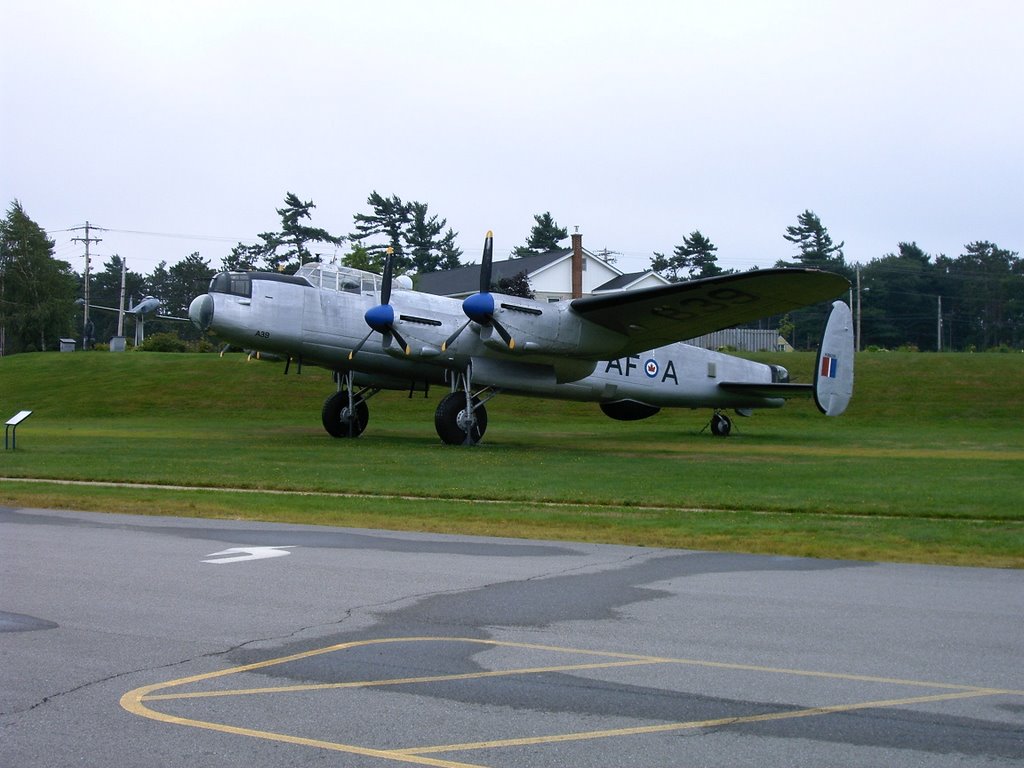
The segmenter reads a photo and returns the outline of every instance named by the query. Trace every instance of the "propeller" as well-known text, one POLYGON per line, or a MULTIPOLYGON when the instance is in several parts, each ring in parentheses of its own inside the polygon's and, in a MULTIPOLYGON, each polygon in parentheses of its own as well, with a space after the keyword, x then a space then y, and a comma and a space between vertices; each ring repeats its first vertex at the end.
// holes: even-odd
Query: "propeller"
POLYGON ((505 343, 509 350, 515 349, 515 342, 510 333, 494 317, 496 305, 493 296, 490 292, 493 256, 493 233, 488 231, 485 239, 480 272, 480 287, 478 292, 466 298, 463 302, 463 311, 468 318, 467 322, 462 325, 443 343, 441 349, 443 353, 452 344, 471 322, 475 322, 481 326, 493 328, 505 343))
POLYGON ((394 251, 389 246, 385 260, 380 293, 381 303, 367 310, 364 314, 364 320, 371 329, 349 354, 348 359, 352 360, 361 349, 372 334, 376 332, 382 334, 382 343, 385 347, 389 345, 391 337, 397 342, 408 356, 411 352, 411 348, 394 327, 395 317, 394 309, 390 305, 390 300, 393 276, 394 262, 394 251))

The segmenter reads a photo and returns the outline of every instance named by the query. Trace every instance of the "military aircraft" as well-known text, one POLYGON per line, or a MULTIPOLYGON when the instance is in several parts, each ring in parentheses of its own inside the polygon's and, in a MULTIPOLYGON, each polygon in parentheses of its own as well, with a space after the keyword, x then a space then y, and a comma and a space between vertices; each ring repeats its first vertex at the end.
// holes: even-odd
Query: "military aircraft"
MULTIPOLYGON (((162 301, 152 296, 146 296, 126 309, 109 307, 90 303, 89 308, 118 313, 121 320, 119 324, 119 335, 120 335, 124 316, 132 316, 135 321, 135 332, 134 343, 136 347, 141 346, 145 339, 145 319, 147 315, 160 319, 187 322, 190 318, 177 317, 161 313, 162 301)), ((80 299, 75 302, 80 305, 85 302, 80 299)))
POLYGON ((843 413, 852 395, 854 352, 851 312, 845 303, 835 300, 824 331, 812 384, 791 383, 786 369, 688 345, 680 341, 771 315, 781 314, 845 294, 850 285, 843 276, 811 269, 768 269, 550 303, 491 292, 493 234, 486 233, 478 292, 461 301, 396 286, 393 255, 387 256, 382 276, 346 267, 308 262, 293 275, 261 272, 221 272, 212 278, 207 293, 195 297, 188 311, 193 324, 241 347, 278 354, 290 361, 318 365, 334 371, 337 388, 322 405, 322 425, 333 437, 358 437, 370 419, 367 400, 384 389, 427 391, 432 384, 449 389, 435 409, 435 428, 443 443, 473 445, 480 441, 488 425, 486 402, 503 393, 595 402, 608 417, 627 421, 651 417, 663 407, 712 408, 711 433, 728 436, 733 424, 725 409, 749 416, 753 409, 781 407, 789 397, 813 396, 820 411, 831 417, 843 413))

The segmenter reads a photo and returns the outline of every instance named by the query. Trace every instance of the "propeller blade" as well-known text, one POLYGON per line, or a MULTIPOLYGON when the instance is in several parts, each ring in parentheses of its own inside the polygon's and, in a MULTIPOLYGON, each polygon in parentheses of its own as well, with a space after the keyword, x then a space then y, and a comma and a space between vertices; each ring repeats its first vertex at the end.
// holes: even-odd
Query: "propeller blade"
POLYGON ((359 352, 371 335, 372 335, 375 330, 371 329, 354 348, 349 352, 348 358, 350 361, 354 359, 355 354, 359 352))
POLYGON ((385 305, 389 304, 392 286, 394 253, 393 248, 388 247, 386 251, 386 256, 384 265, 380 295, 381 304, 385 305))
POLYGON ((388 336, 393 337, 403 350, 405 355, 407 356, 411 354, 411 348, 408 344, 395 328, 392 326, 388 331, 383 340, 384 347, 388 345, 388 336))
POLYGON ((479 293, 486 293, 490 291, 492 274, 493 252, 493 232, 489 230, 486 234, 482 257, 480 276, 480 284, 479 293))
POLYGON ((509 333, 497 320, 492 317, 490 323, 511 351, 515 349, 515 341, 509 333))
POLYGON ((471 321, 467 320, 464 324, 459 327, 441 346, 441 351, 445 353, 447 349, 469 325, 471 321))

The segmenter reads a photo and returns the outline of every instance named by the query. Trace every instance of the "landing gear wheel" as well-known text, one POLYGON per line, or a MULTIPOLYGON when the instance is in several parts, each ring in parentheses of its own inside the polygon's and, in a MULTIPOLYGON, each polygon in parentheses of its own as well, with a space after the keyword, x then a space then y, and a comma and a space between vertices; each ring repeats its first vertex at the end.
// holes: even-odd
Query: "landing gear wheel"
POLYGON ((366 428, 369 417, 369 411, 366 402, 361 398, 354 398, 354 419, 350 412, 349 405, 349 394, 343 390, 335 393, 328 397, 324 403, 322 410, 322 421, 325 429, 332 437, 358 437, 366 428))
POLYGON ((710 423, 711 431, 713 435, 721 437, 726 437, 731 433, 732 425, 731 419, 726 415, 719 413, 715 413, 712 417, 710 423))
POLYGON ((485 408, 477 397, 471 398, 474 408, 472 414, 467 419, 466 406, 466 393, 456 392, 448 395, 441 400, 435 412, 435 428, 442 441, 449 445, 476 444, 481 440, 487 426, 487 416, 485 408))

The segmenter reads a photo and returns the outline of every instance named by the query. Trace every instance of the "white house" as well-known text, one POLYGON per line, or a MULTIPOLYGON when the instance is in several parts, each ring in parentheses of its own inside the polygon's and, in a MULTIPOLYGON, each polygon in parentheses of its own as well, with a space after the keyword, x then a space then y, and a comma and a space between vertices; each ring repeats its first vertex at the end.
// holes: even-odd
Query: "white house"
MULTIPOLYGON (((500 261, 494 261, 492 267, 492 282, 496 284, 500 280, 513 278, 521 273, 525 273, 536 299, 540 301, 558 301, 573 298, 573 275, 574 249, 570 248, 500 261)), ((573 235, 573 245, 577 246, 580 282, 579 296, 670 284, 668 280, 651 271, 627 274, 608 261, 582 247, 581 235, 573 235)), ((452 270, 421 274, 416 279, 416 286, 419 291, 458 298, 463 298, 479 290, 480 264, 472 264, 452 270)))

